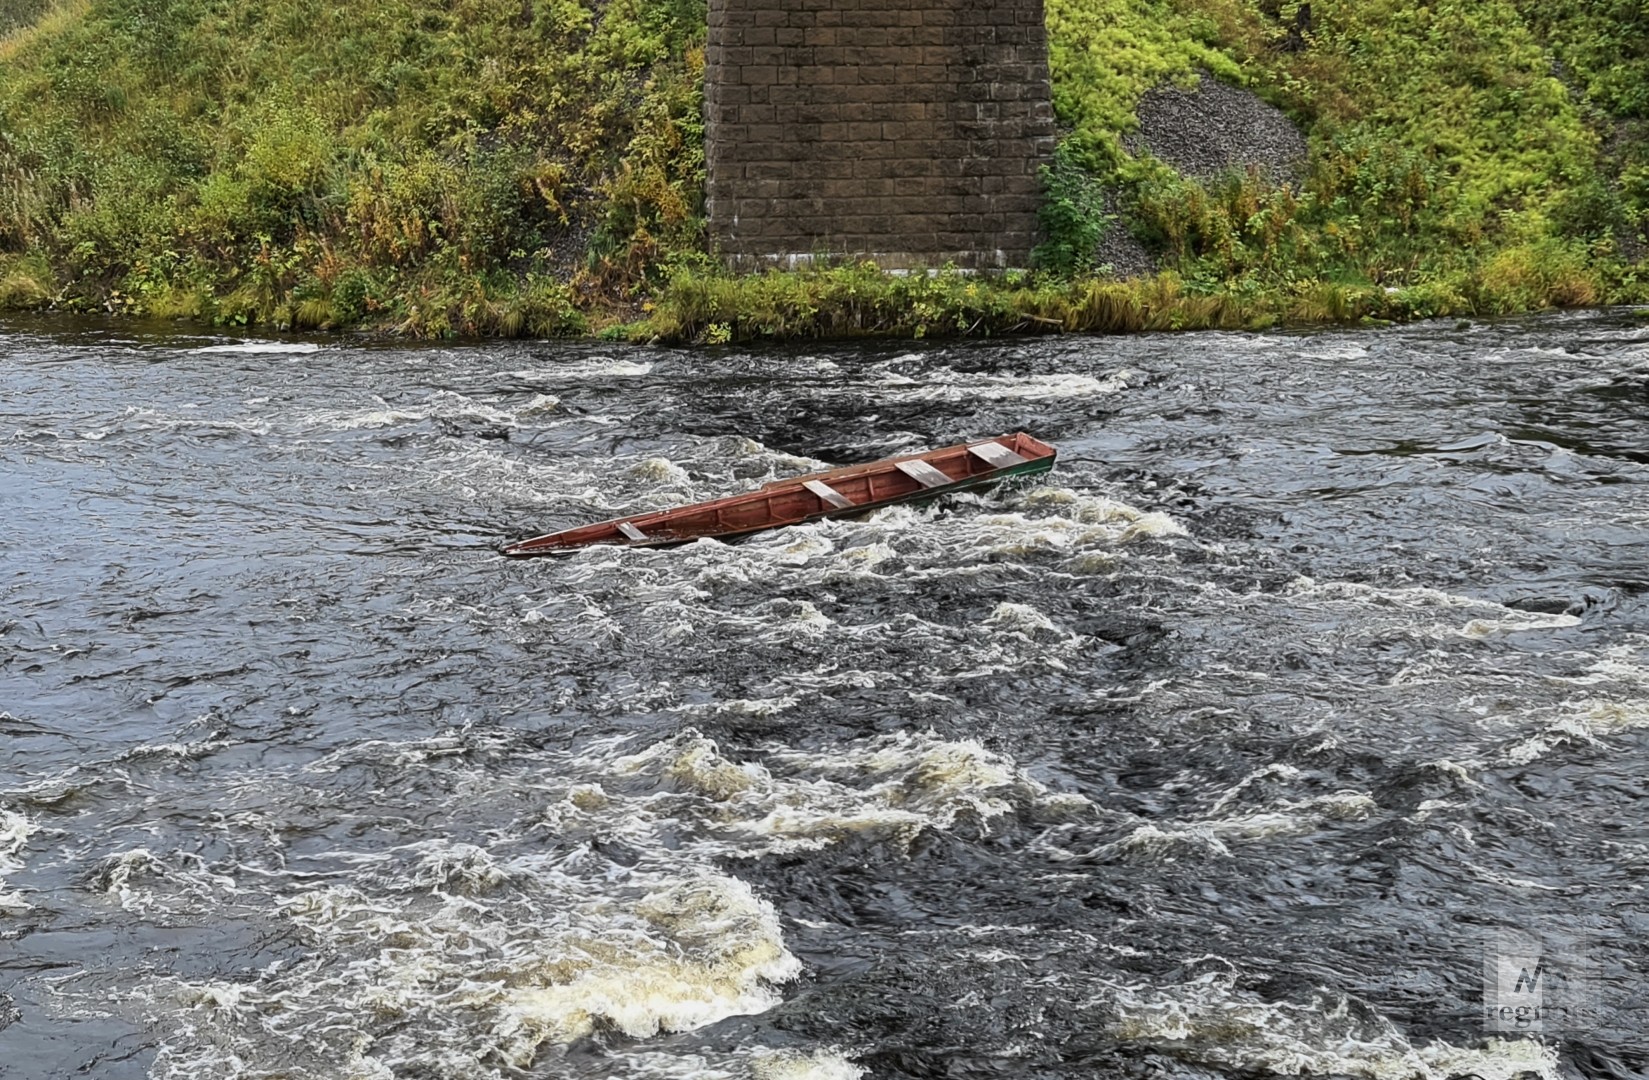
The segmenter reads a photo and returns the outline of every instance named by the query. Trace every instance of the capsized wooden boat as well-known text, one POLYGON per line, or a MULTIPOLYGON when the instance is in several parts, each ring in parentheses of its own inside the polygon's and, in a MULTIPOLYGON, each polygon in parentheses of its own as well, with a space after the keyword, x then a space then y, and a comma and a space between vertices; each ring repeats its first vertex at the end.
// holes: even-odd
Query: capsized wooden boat
POLYGON ((684 544, 702 538, 730 539, 789 525, 860 514, 879 507, 928 500, 945 494, 981 488, 1009 478, 1045 473, 1055 465, 1056 449, 1022 432, 935 450, 776 481, 758 490, 708 502, 587 525, 510 544, 501 553, 513 557, 565 554, 594 544, 646 548, 684 544))

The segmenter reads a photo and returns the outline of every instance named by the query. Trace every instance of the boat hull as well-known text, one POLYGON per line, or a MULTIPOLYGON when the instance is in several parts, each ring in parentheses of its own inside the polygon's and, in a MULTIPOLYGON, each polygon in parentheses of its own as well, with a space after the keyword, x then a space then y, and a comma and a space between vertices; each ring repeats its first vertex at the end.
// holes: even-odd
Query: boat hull
POLYGON ((732 540, 787 526, 861 515, 882 507, 926 502, 951 494, 979 490, 1007 481, 1046 473, 1053 467, 1058 451, 1023 432, 937 450, 776 481, 759 490, 717 500, 578 527, 507 545, 500 553, 515 558, 569 554, 590 546, 661 548, 678 546, 706 538, 732 540))

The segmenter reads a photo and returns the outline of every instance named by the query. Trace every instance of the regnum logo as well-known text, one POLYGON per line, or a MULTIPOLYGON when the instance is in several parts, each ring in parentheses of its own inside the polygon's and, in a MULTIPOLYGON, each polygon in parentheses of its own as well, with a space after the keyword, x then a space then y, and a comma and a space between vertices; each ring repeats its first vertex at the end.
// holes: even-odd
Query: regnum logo
POLYGON ((1551 1034, 1588 1028, 1598 986, 1598 967, 1590 943, 1574 936, 1506 931, 1495 934, 1485 943, 1483 961, 1484 1028, 1489 1032, 1551 1034))

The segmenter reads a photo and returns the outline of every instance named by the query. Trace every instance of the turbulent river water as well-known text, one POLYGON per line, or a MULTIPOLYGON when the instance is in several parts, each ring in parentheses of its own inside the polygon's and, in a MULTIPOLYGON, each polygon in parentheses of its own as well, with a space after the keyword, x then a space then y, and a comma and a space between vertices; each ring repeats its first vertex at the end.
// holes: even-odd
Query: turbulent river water
POLYGON ((1645 1075, 1649 1054, 1649 322, 1610 311, 1507 323, 1284 335, 1213 334, 756 351, 240 340, 53 320, 0 326, 0 1077, 193 1080, 568 1077, 748 1078, 1349 1076, 1374 1080, 1645 1075), (494 555, 500 542, 598 518, 736 492, 786 474, 1021 428, 1058 445, 1059 467, 1037 484, 718 544, 515 562, 494 555), (1520 1029, 1491 1017, 1484 964, 1521 940, 1567 972, 1580 1011, 1520 1029))

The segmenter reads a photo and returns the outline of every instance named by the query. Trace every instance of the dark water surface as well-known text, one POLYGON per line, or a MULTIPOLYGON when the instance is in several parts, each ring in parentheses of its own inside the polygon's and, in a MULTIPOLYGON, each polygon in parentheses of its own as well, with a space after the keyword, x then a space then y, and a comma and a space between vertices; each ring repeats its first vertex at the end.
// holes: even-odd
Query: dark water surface
POLYGON ((0 1077, 211 1078, 761 1077, 1404 1077, 1645 1076, 1649 1049, 1649 323, 1608 312, 1454 330, 1451 324, 1302 336, 1212 334, 925 347, 696 352, 544 344, 441 347, 241 342, 54 321, 0 325, 0 1077), (1063 457, 1046 483, 720 545, 516 563, 492 554, 503 539, 745 489, 776 476, 1019 428, 1057 443, 1063 457), (1517 933, 1540 938, 1589 1007, 1526 1038, 1486 1030, 1483 963, 1517 933))

